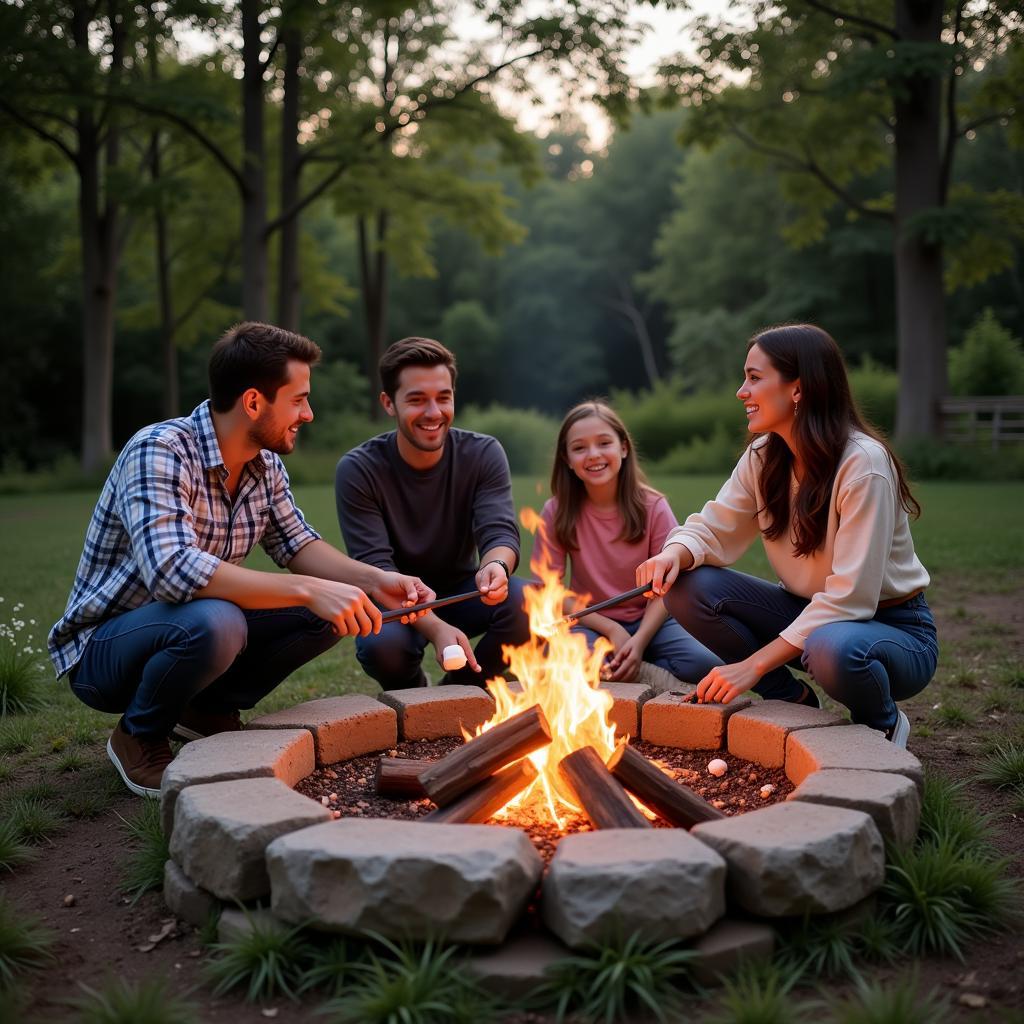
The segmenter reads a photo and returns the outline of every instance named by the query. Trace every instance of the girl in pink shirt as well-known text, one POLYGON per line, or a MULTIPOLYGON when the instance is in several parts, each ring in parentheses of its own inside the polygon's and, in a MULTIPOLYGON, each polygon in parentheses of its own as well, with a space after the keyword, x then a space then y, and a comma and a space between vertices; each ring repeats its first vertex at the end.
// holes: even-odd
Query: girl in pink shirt
MULTIPOLYGON (((553 497, 546 502, 535 543, 534 561, 563 575, 567 558, 571 567, 570 586, 584 604, 597 602, 634 587, 635 566, 660 551, 670 531, 679 525, 665 497, 649 486, 637 462, 633 442, 621 418, 605 403, 592 401, 578 405, 568 412, 560 428, 551 480, 553 497)), ((650 601, 640 598, 582 618, 576 629, 586 634, 591 645, 602 635, 610 641, 613 649, 604 666, 604 678, 617 681, 633 680, 644 659, 691 683, 700 679, 720 660, 670 618, 660 597, 650 601)))

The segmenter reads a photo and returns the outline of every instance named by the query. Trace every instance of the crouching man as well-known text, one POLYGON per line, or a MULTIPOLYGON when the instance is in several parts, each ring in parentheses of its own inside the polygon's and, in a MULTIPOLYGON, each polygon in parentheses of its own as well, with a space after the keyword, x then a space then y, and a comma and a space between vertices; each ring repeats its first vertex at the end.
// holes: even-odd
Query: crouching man
POLYGON ((333 646, 341 636, 374 634, 382 628, 378 604, 391 609, 430 600, 435 595, 419 579, 356 562, 322 540, 296 507, 280 456, 292 451, 299 428, 314 418, 309 403, 311 369, 321 355, 317 345, 303 337, 260 322, 234 326, 214 345, 209 364, 210 396, 189 415, 145 427, 128 442, 115 462, 94 510, 65 614, 49 633, 49 650, 59 678, 67 673, 72 691, 92 709, 122 714, 107 744, 108 754, 128 788, 141 796, 158 796, 164 770, 172 758, 168 736, 189 739, 241 728, 239 710, 251 708, 296 669, 333 646), (240 566, 257 543, 290 574, 257 571, 240 566))

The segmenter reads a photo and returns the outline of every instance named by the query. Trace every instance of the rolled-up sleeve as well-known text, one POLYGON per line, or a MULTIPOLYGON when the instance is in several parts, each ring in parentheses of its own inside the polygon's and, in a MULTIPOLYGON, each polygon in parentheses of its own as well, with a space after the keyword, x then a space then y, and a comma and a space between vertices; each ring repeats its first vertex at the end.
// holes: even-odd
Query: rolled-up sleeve
POLYGON ((826 580, 824 589, 814 595, 801 613, 779 636, 799 649, 803 649, 810 634, 821 625, 839 621, 867 620, 875 615, 894 534, 898 500, 891 480, 879 474, 870 474, 853 481, 843 489, 834 542, 832 569, 826 580))
POLYGON ((272 475, 271 501, 266 527, 260 542, 267 555, 279 566, 285 567, 302 548, 313 541, 321 539, 320 534, 307 523, 292 494, 288 474, 281 460, 275 456, 267 471, 272 475))
POLYGON ((133 557, 147 588, 156 601, 179 604, 189 601, 196 591, 206 586, 221 562, 219 558, 199 549, 192 510, 188 499, 192 485, 188 465, 174 449, 158 438, 149 438, 137 443, 125 461, 117 511, 128 535, 133 557))

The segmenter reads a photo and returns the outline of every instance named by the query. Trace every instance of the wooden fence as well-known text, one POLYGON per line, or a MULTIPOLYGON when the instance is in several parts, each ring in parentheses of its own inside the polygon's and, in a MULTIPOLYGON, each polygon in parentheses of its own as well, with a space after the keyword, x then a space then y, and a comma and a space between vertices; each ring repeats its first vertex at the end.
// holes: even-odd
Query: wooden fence
POLYGON ((1003 444, 1024 442, 1024 396, 948 397, 940 401, 945 438, 950 441, 968 443, 988 442, 993 450, 997 450, 1003 444))

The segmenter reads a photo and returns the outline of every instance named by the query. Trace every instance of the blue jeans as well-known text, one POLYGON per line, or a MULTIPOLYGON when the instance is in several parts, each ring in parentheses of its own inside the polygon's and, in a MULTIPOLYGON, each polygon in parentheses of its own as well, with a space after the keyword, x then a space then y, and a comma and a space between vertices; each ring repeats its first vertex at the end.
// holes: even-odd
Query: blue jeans
MULTIPOLYGON (((896 701, 908 699, 924 689, 933 676, 939 655, 934 619, 922 594, 896 606, 879 609, 872 620, 834 622, 819 627, 810 634, 801 656, 789 663, 791 667, 805 669, 830 697, 849 708, 853 722, 888 731, 897 721, 896 701)), ((705 566, 682 573, 664 600, 671 614, 725 663, 738 663, 778 637, 809 603, 778 585, 729 569, 705 566)), ((797 700, 804 689, 785 665, 765 674, 753 689, 765 699, 797 700)))
POLYGON ((69 673, 70 689, 88 706, 104 712, 123 713, 125 731, 132 735, 157 738, 168 735, 187 705, 205 713, 223 713, 252 707, 298 667, 332 647, 339 639, 331 625, 300 606, 267 610, 243 610, 231 602, 215 599, 200 599, 182 604, 152 603, 103 622, 91 636, 80 661, 69 673))
MULTIPOLYGON (((509 582, 509 593, 505 601, 496 605, 486 605, 478 597, 435 611, 439 618, 465 633, 470 638, 484 634, 473 651, 482 670, 478 673, 467 667, 447 674, 450 683, 484 686, 486 680, 501 674, 505 666, 501 652, 502 645, 520 646, 529 638, 529 620, 524 608, 523 579, 513 576, 509 582)), ((384 690, 409 688, 424 685, 421 667, 424 650, 430 641, 412 626, 390 621, 384 625, 379 634, 356 638, 356 655, 365 672, 379 683, 384 690)), ((451 595, 476 589, 475 577, 469 577, 450 590, 451 595)))
MULTIPOLYGON (((690 683, 697 683, 714 667, 721 664, 721 660, 706 647, 684 630, 674 618, 668 616, 648 643, 643 654, 643 660, 669 672, 681 680, 690 683)), ((584 634, 591 649, 601 634, 584 626, 576 626, 570 631, 584 634)), ((634 636, 641 626, 642 618, 630 623, 620 623, 630 636, 634 636)))

